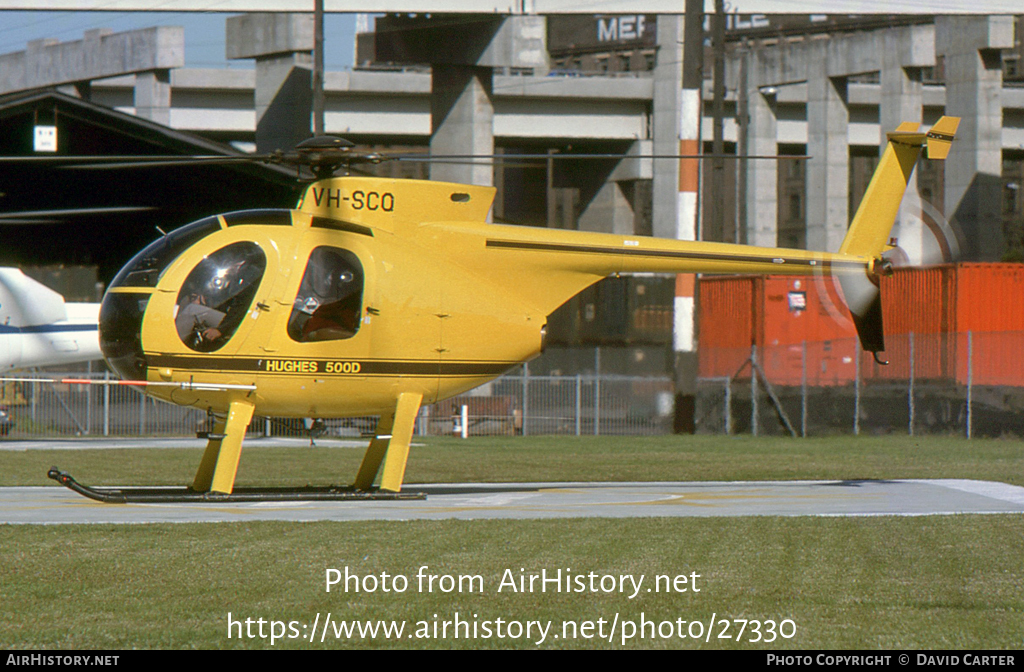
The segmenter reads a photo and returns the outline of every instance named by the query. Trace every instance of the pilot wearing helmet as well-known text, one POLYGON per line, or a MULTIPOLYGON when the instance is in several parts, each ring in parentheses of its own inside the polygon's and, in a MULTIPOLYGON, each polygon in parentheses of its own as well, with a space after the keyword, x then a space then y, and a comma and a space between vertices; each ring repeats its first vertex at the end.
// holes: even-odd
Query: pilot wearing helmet
POLYGON ((265 269, 265 256, 254 243, 244 242, 230 245, 206 257, 190 274, 183 284, 176 306, 174 320, 179 337, 191 349, 203 352, 214 351, 223 346, 238 327, 248 310, 265 269))
POLYGON ((306 342, 347 339, 358 331, 360 318, 362 287, 362 273, 357 260, 347 251, 321 246, 313 251, 302 279, 289 322, 288 333, 295 341, 306 342))

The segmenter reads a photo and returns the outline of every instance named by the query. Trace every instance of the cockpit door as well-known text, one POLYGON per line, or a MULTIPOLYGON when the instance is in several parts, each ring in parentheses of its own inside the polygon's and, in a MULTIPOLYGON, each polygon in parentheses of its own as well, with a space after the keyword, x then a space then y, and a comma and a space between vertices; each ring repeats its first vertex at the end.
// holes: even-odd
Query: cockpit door
POLYGON ((259 320, 279 273, 279 257, 275 241, 258 226, 223 229, 198 242, 174 262, 160 280, 147 308, 143 329, 143 346, 147 352, 223 357, 239 354, 259 320))

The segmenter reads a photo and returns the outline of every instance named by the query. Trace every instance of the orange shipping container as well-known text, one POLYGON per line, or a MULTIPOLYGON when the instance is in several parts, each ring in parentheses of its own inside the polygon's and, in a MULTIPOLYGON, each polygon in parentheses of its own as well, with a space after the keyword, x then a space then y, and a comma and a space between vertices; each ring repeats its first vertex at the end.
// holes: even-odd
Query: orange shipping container
MULTIPOLYGON (((861 357, 863 379, 908 380, 910 373, 910 337, 913 333, 913 374, 917 380, 955 380, 963 385, 967 382, 968 350, 967 332, 972 332, 973 384, 1024 386, 1024 270, 1024 264, 965 263, 930 267, 897 269, 893 276, 882 278, 883 315, 890 366, 879 366, 867 356, 861 357)), ((796 278, 785 276, 701 277, 699 295, 699 338, 700 376, 705 377, 733 376, 749 357, 751 344, 763 349, 762 362, 769 379, 780 384, 799 385, 803 371, 802 342, 808 342, 808 385, 841 385, 854 380, 855 331, 835 282, 824 278, 796 278)))
MULTIPOLYGON (((828 278, 796 278, 789 276, 729 276, 701 278, 699 294, 699 369, 701 377, 731 377, 741 370, 751 355, 751 345, 757 345, 766 374, 774 384, 800 385, 803 375, 803 343, 808 342, 808 385, 841 385, 854 380, 855 328, 845 310, 838 287, 828 278)), ((741 376, 749 377, 748 366, 741 376)))

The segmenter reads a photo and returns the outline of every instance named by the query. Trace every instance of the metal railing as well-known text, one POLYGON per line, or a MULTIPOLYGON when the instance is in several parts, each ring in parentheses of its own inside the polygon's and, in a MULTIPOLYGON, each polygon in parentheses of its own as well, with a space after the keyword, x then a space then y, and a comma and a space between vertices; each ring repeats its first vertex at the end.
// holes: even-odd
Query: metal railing
POLYGON ((968 332, 888 335, 884 366, 862 351, 856 339, 736 349, 706 348, 700 352, 702 377, 698 383, 697 426, 702 433, 790 434, 796 436, 837 433, 959 434, 966 437, 1011 435, 1024 436, 1024 375, 1024 332, 968 332))

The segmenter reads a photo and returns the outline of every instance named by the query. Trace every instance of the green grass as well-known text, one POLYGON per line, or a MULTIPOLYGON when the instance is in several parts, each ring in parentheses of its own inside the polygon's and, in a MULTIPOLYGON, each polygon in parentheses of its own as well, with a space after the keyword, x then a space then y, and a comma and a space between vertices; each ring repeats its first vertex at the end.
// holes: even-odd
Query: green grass
MULTIPOLYGON (((548 638, 541 647, 977 649, 1024 647, 1024 515, 907 517, 644 519, 179 524, 175 525, 0 526, 0 648, 270 648, 270 639, 228 638, 228 617, 312 623, 316 617, 402 620, 408 627, 460 618, 551 621, 559 634, 562 621, 613 621, 703 621, 727 619, 792 619, 797 636, 769 644, 729 639, 661 639, 621 642, 621 626, 614 640, 548 638), (580 573, 643 575, 648 583, 657 575, 699 574, 700 593, 642 593, 632 600, 621 594, 496 592, 504 570, 529 573, 569 568, 580 573), (325 570, 346 568, 361 575, 403 575, 413 581, 405 594, 325 592, 325 570), (443 594, 416 591, 414 576, 422 564, 437 574, 482 576, 484 592, 443 594)), ((976 478, 1024 485, 1024 444, 1016 441, 970 441, 948 438, 873 437, 798 440, 707 437, 589 438, 531 437, 469 440, 431 439, 413 450, 406 482, 572 480, 714 480, 816 478, 976 478)), ((1 485, 45 484, 45 468, 56 463, 87 483, 188 483, 199 459, 198 449, 2 452, 1 485)), ((269 449, 246 448, 238 482, 252 484, 349 481, 355 472, 362 451, 336 448, 269 449)), ((536 647, 535 639, 335 639, 329 635, 323 644, 302 639, 278 639, 273 648, 411 647, 418 648, 536 647)))
MULTIPOLYGON (((269 647, 269 640, 229 639, 227 617, 313 622, 317 613, 350 619, 398 619, 409 623, 464 617, 553 620, 559 632, 562 621, 633 620, 669 621, 722 619, 793 619, 797 636, 770 645, 714 639, 709 643, 677 638, 627 642, 630 646, 744 648, 1018 648, 1024 643, 1024 589, 1019 570, 1024 547, 1024 520, 1018 516, 970 516, 915 519, 674 519, 436 522, 195 524, 69 528, 0 526, 5 579, 0 590, 0 643, 28 648, 269 647), (699 573, 698 592, 641 595, 496 592, 505 569, 535 571, 568 568, 581 573, 664 575, 699 573), (401 574, 413 582, 406 594, 324 591, 327 567, 361 574, 401 574), (445 594, 416 591, 415 572, 424 563, 436 574, 482 576, 483 593, 445 594)), ((526 640, 336 640, 329 636, 324 643, 284 639, 276 648, 537 646, 526 640)), ((614 642, 549 640, 544 646, 619 647, 621 634, 614 642)))
MULTIPOLYGON (((958 478, 993 480, 1024 486, 1024 442, 1013 440, 971 440, 948 437, 835 437, 806 439, 696 436, 618 437, 547 437, 456 439, 436 436, 417 440, 410 453, 405 483, 441 482, 723 480, 958 478)), ((143 449, 3 452, 0 486, 53 484, 46 477, 47 468, 56 464, 86 484, 189 484, 198 465, 202 449, 143 449)), ((290 485, 346 483, 353 479, 364 451, 353 448, 273 448, 247 445, 243 450, 237 485, 290 485)))

